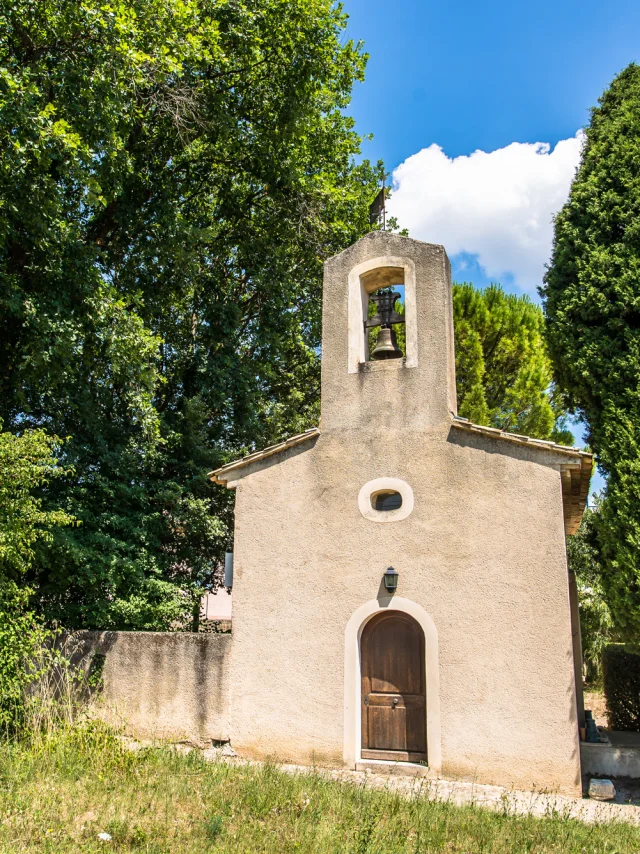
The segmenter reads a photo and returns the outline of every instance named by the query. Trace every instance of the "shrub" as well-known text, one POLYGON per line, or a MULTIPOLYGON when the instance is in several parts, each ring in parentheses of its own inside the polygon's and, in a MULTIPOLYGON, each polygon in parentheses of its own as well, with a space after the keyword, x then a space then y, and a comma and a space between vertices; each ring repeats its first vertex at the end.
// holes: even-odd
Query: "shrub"
POLYGON ((42 651, 46 649, 52 635, 28 608, 27 604, 29 591, 10 582, 0 580, 0 730, 11 735, 25 725, 26 707, 25 700, 31 689, 41 677, 46 664, 42 661, 42 651))
POLYGON ((41 430, 28 430, 17 436, 0 430, 0 733, 12 734, 28 726, 27 719, 34 706, 31 701, 37 693, 41 677, 48 672, 54 660, 60 657, 53 648, 54 634, 32 610, 29 603, 33 592, 25 583, 25 578, 34 565, 36 544, 51 540, 53 528, 72 524, 76 520, 63 510, 46 508, 41 491, 52 481, 63 476, 68 471, 59 466, 56 454, 60 441, 41 430))
POLYGON ((31 737, 56 730, 61 723, 70 723, 84 707, 86 700, 100 689, 104 657, 95 655, 86 674, 68 660, 68 655, 74 651, 70 641, 61 644, 62 631, 47 628, 43 622, 28 606, 30 590, 0 579, 0 738, 20 736, 31 737))
POLYGON ((595 506, 586 508, 578 532, 567 538, 567 548, 569 567, 575 574, 578 590, 580 621, 585 682, 592 685, 602 685, 602 662, 604 650, 607 646, 619 640, 613 628, 613 618, 606 599, 602 580, 603 570, 602 563, 594 530, 600 510, 599 504, 597 501, 595 506))
POLYGON ((609 724, 611 729, 624 731, 640 731, 640 654, 621 644, 607 646, 604 652, 603 663, 604 689, 608 712, 609 724))

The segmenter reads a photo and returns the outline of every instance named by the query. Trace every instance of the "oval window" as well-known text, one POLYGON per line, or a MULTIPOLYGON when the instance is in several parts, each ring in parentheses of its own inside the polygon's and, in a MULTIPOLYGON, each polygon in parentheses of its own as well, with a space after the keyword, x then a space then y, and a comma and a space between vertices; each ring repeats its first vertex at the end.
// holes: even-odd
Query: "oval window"
POLYGON ((402 495, 396 491, 380 491, 371 496, 371 503, 374 510, 383 512, 397 510, 402 506, 402 495))

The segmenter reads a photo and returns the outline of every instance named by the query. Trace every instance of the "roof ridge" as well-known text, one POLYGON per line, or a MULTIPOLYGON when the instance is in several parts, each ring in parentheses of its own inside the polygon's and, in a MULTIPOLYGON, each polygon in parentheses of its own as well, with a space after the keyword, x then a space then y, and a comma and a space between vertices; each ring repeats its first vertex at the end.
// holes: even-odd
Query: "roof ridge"
POLYGON ((227 479, 221 476, 228 472, 260 460, 286 449, 294 446, 305 440, 321 434, 319 427, 314 427, 280 442, 262 449, 258 451, 254 451, 238 460, 232 461, 208 473, 207 477, 214 482, 221 484, 226 484, 227 479))

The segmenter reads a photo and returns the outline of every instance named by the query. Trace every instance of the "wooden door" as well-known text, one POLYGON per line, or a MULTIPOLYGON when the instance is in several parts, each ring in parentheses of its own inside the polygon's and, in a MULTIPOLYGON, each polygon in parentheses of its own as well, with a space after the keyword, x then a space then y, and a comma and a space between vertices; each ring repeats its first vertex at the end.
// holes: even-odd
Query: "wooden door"
POLYGON ((424 635, 420 626, 414 619, 398 611, 387 611, 374 617, 366 624, 361 637, 362 759, 386 759, 396 761, 426 761, 426 697, 424 635))

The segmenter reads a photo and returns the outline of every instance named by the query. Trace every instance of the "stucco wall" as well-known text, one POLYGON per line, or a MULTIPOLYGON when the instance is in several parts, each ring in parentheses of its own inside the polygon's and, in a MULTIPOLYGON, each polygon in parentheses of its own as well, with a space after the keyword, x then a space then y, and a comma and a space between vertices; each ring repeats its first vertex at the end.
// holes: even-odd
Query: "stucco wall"
POLYGON ((229 677, 232 634, 209 634, 93 631, 79 633, 66 641, 74 662, 87 668, 95 654, 104 655, 103 688, 92 704, 96 714, 112 722, 124 725, 126 733, 136 737, 166 739, 204 744, 213 739, 229 739, 229 677))
POLYGON ((321 425, 322 430, 365 428, 371 426, 419 430, 439 423, 456 409, 450 265, 444 247, 412 240, 383 232, 373 232, 326 262, 323 291, 323 311, 321 425), (382 264, 405 264, 414 270, 413 282, 406 282, 405 287, 415 287, 417 326, 417 358, 414 367, 404 368, 401 360, 367 362, 359 373, 349 373, 349 348, 350 326, 362 327, 362 319, 349 300, 349 276, 353 269, 360 269, 376 258, 382 264))
POLYGON ((349 755, 345 718, 345 629, 356 609, 379 596, 380 606, 393 608, 381 585, 382 572, 391 564, 400 573, 397 595, 420 606, 433 622, 438 637, 441 762, 433 771, 497 784, 579 791, 579 754, 568 585, 558 458, 549 451, 466 434, 454 427, 448 407, 452 378, 448 267, 443 249, 384 235, 363 241, 326 265, 321 437, 252 465, 236 474, 236 508, 231 730, 233 746, 247 755, 341 764, 349 755), (345 296, 349 266, 377 254, 397 255, 412 251, 418 271, 419 366, 347 375, 345 296), (414 509, 408 518, 382 525, 361 515, 357 500, 362 485, 381 476, 404 479, 414 491, 414 509))

